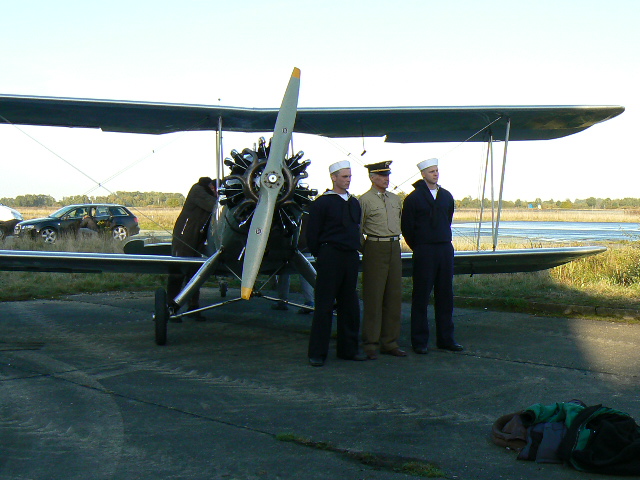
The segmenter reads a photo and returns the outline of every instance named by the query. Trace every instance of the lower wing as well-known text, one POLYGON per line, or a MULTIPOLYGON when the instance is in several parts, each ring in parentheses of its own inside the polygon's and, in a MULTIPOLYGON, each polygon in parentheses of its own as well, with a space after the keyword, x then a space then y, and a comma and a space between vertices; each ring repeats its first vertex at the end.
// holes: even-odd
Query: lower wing
MULTIPOLYGON (((94 273, 111 272, 153 274, 181 273, 200 267, 207 258, 181 257, 153 254, 119 254, 0 250, 0 270, 9 271, 51 272, 70 273, 94 273)), ((491 251, 459 251, 454 254, 454 274, 480 274, 530 272, 549 269, 580 258, 605 252, 607 247, 564 247, 557 248, 519 249, 491 251)), ((402 253, 403 276, 411 276, 413 267, 412 253, 402 253)))

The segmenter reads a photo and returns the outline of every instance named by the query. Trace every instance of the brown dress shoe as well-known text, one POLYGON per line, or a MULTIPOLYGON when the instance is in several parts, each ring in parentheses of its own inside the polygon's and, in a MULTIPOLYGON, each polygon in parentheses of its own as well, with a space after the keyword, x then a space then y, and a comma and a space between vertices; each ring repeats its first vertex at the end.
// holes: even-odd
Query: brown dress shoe
POLYGON ((387 351, 381 351, 381 353, 398 357, 403 357, 407 356, 407 353, 399 348, 395 348, 387 351))

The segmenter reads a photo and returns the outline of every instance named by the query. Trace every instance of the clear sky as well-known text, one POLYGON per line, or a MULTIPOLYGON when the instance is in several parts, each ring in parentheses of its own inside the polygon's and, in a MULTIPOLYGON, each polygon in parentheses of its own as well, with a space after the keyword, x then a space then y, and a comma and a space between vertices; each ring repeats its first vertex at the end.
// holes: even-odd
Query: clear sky
MULTIPOLYGON (((302 69, 299 107, 521 105, 623 105, 625 114, 566 139, 510 143, 506 175, 505 199, 555 199, 640 197, 640 165, 637 141, 640 113, 640 3, 636 0, 473 0, 325 1, 111 0, 107 3, 87 0, 31 0, 4 4, 0 18, 0 94, 10 94, 278 108, 293 66, 302 69)), ((86 177, 106 182, 107 190, 184 192, 202 175, 215 176, 215 134, 211 132, 156 136, 107 133, 94 130, 0 125, 0 198, 30 193, 50 194, 56 199, 77 194, 102 195, 108 193, 86 177)), ((409 193, 420 159, 440 157, 440 183, 458 198, 478 196, 484 148, 481 144, 384 144, 379 138, 364 139, 365 156, 362 139, 334 140, 294 134, 294 148, 311 160, 309 184, 321 191, 330 186, 326 166, 348 157, 354 166, 351 193, 360 194, 370 187, 363 164, 392 159, 392 183, 409 193)), ((258 134, 224 134, 224 152, 253 146, 258 134)))

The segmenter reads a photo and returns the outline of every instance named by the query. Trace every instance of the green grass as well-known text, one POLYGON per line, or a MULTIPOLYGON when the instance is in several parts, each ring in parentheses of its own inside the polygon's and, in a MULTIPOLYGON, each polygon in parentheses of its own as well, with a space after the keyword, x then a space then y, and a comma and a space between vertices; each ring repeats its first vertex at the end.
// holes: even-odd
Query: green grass
POLYGON ((492 305, 499 305, 502 300, 505 308, 527 311, 527 305, 532 302, 572 305, 598 306, 621 309, 633 309, 640 310, 640 249, 637 241, 620 244, 612 244, 607 251, 599 255, 585 258, 545 271, 538 272, 494 275, 456 276, 454 282, 455 295, 462 297, 474 297, 493 301, 492 305))
MULTIPOLYGON (((80 293, 93 293, 109 291, 151 291, 166 284, 166 275, 147 275, 114 273, 92 274, 41 273, 25 272, 0 272, 0 301, 14 301, 44 298, 57 298, 64 295, 80 293)), ((108 237, 74 238, 70 237, 61 239, 52 245, 41 242, 23 238, 19 239, 14 238, 2 245, 2 249, 51 251, 58 251, 118 253, 122 253, 123 244, 115 241, 108 237)))
POLYGON ((446 478, 445 474, 440 468, 433 464, 418 459, 377 453, 354 451, 337 447, 330 443, 314 441, 291 433, 282 433, 275 436, 276 440, 294 443, 306 447, 335 453, 344 456, 353 461, 356 461, 362 464, 377 470, 383 470, 408 474, 416 477, 437 478, 446 478))
MULTIPOLYGON (((454 277, 454 288, 457 306, 477 306, 525 312, 534 311, 533 304, 575 305, 640 311, 640 241, 634 240, 625 242, 608 244, 608 250, 602 254, 578 260, 547 271, 528 273, 464 276, 454 277)), ((54 298, 68 294, 125 290, 130 291, 152 291, 166 283, 166 275, 123 274, 117 273, 91 274, 65 274, 14 272, 0 272, 0 301, 26 300, 40 298, 54 298)), ((91 238, 87 239, 62 239, 54 245, 45 245, 41 242, 22 239, 6 243, 1 247, 14 249, 122 253, 122 244, 107 238, 91 238)), ((403 300, 410 303, 412 287, 411 278, 404 278, 403 300)), ((292 276, 292 291, 299 291, 298 276, 292 276)), ((230 278, 230 287, 236 287, 234 280, 230 278)))
POLYGON ((42 273, 20 272, 0 272, 0 301, 15 301, 48 298, 58 298, 65 295, 83 293, 95 293, 111 291, 152 291, 159 287, 166 285, 166 275, 145 275, 116 273, 90 274, 42 273))

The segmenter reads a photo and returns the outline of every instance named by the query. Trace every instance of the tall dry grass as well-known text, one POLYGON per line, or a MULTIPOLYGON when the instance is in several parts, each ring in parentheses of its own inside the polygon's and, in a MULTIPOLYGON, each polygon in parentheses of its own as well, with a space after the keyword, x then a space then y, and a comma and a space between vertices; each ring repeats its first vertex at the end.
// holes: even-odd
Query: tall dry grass
POLYGON ((608 250, 601 254, 580 259, 546 271, 526 273, 466 276, 456 276, 454 280, 456 295, 480 298, 503 302, 505 306, 520 306, 520 310, 525 310, 528 302, 553 303, 567 305, 581 305, 640 310, 640 245, 637 241, 617 244, 608 244, 608 250))
MULTIPOLYGON (((503 209, 501 213, 501 221, 541 221, 574 222, 640 222, 640 210, 635 209, 581 210, 551 209, 503 209)), ((138 218, 142 230, 162 230, 171 232, 176 219, 182 208, 173 208, 149 206, 147 207, 128 207, 138 218)), ((22 207, 18 211, 27 219, 43 217, 53 212, 58 208, 22 207)), ((479 220, 479 209, 457 209, 454 218, 454 222, 471 222, 479 220)), ((488 209, 483 214, 483 222, 491 222, 491 213, 488 209)))
MULTIPOLYGON (((494 275, 456 276, 454 282, 457 295, 489 300, 501 302, 506 306, 526 311, 528 301, 578 305, 595 305, 611 307, 640 309, 640 241, 634 241, 605 244, 609 247, 605 253, 582 259, 542 272, 494 275)), ((60 274, 17 272, 0 272, 0 301, 36 298, 49 298, 64 294, 118 290, 152 290, 165 284, 165 275, 103 274, 60 274)), ((123 245, 108 238, 62 239, 54 245, 47 245, 27 239, 9 239, 0 247, 18 249, 121 253, 123 245)), ((153 225, 162 224, 171 230, 179 209, 148 208, 143 210, 145 215, 153 219, 153 225)), ((475 249, 475 245, 463 239, 455 244, 457 250, 475 249)), ((528 248, 533 245, 513 243, 501 244, 501 248, 528 248)), ((411 280, 405 278, 405 300, 410 301, 411 280)))
MULTIPOLYGON (((182 208, 178 208, 156 207, 151 206, 147 207, 128 207, 131 211, 138 219, 141 230, 156 230, 165 231, 171 233, 175 222, 182 208)), ((37 207, 21 207, 19 210, 25 220, 44 217, 52 213, 58 209, 54 207, 49 208, 37 207)))
MULTIPOLYGON (((636 209, 578 210, 552 209, 503 209, 500 218, 501 221, 535 221, 558 222, 640 222, 640 211, 636 209)), ((454 221, 478 221, 480 212, 476 209, 457 209, 454 216, 454 221)), ((486 209, 483 213, 483 222, 491 222, 491 211, 486 209)))

